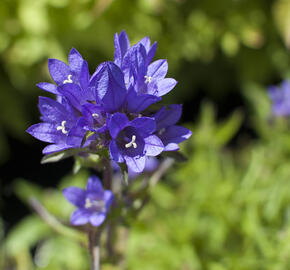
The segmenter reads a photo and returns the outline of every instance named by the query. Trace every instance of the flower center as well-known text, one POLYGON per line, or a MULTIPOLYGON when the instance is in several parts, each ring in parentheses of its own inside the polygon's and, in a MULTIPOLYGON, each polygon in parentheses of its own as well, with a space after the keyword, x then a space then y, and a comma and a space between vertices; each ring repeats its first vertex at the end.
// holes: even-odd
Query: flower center
POLYGON ((62 121, 60 126, 56 126, 58 127, 56 128, 58 131, 61 130, 63 134, 67 134, 69 132, 66 130, 65 123, 66 125, 66 121, 62 121))
POLYGON ((158 134, 160 135, 164 134, 165 130, 165 128, 163 128, 159 130, 158 134))
POLYGON ((125 144, 126 149, 127 148, 131 148, 129 147, 133 146, 133 148, 137 148, 137 143, 135 142, 136 138, 136 137, 137 136, 133 135, 131 141, 129 143, 125 144))
POLYGON ((98 118, 99 116, 99 114, 95 113, 93 113, 92 116, 94 118, 98 118))
POLYGON ((105 206, 105 204, 103 200, 92 200, 88 198, 86 198, 85 205, 85 207, 86 209, 93 208, 96 210, 100 211, 104 210, 105 206))
POLYGON ((145 79, 145 83, 151 83, 152 79, 152 77, 150 76, 145 75, 144 77, 145 79))
POLYGON ((63 81, 63 84, 69 83, 73 83, 72 78, 71 80, 72 76, 70 73, 70 76, 69 74, 67 79, 63 81))

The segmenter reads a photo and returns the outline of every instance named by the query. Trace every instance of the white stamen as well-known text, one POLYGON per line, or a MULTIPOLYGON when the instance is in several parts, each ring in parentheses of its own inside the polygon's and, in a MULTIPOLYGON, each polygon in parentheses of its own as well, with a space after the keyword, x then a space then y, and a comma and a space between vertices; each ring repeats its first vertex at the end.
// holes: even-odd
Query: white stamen
POLYGON ((94 114, 93 112, 92 117, 97 118, 99 117, 99 114, 95 113, 94 114))
POLYGON ((56 128, 58 131, 61 130, 63 134, 67 134, 68 132, 65 128, 66 121, 62 121, 60 126, 56 126, 58 127, 56 128))
POLYGON ((137 144, 135 143, 136 137, 134 134, 132 137, 132 139, 129 143, 125 144, 125 147, 128 148, 132 146, 134 147, 132 148, 137 148, 137 144))
POLYGON ((63 84, 69 83, 73 83, 72 78, 71 80, 72 75, 70 75, 72 74, 68 75, 68 79, 63 81, 63 84))
POLYGON ((105 209, 105 202, 103 200, 93 199, 91 200, 90 198, 86 198, 85 203, 85 207, 86 209, 91 208, 95 210, 102 211, 105 209))
POLYGON ((150 76, 145 75, 144 77, 145 79, 145 83, 151 83, 152 77, 150 76))
POLYGON ((93 206, 93 204, 89 198, 86 198, 85 204, 85 208, 89 208, 93 206))

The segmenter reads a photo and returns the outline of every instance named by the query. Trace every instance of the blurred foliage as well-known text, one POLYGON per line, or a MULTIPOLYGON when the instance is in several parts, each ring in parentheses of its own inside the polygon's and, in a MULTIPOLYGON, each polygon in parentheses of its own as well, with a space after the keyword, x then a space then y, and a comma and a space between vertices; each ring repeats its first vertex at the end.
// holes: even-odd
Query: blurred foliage
MULTIPOLYGON (((103 263, 103 269, 169 269, 222 270, 226 269, 269 270, 288 270, 290 262, 290 191, 290 170, 289 166, 290 152, 290 143, 289 120, 272 118, 270 104, 264 90, 254 85, 247 85, 244 89, 249 106, 252 110, 251 120, 261 138, 246 144, 241 140, 239 149, 235 150, 225 147, 236 134, 241 124, 242 116, 238 110, 222 122, 215 120, 215 108, 209 103, 203 104, 199 122, 190 128, 196 133, 183 147, 182 152, 188 156, 188 162, 176 164, 161 181, 150 191, 151 197, 150 203, 144 208, 137 220, 129 220, 130 231, 125 227, 120 227, 116 248, 126 257, 119 264, 113 263, 106 259, 103 263)), ((23 219, 8 235, 1 249, 5 251, 4 269, 10 265, 18 265, 17 269, 54 269, 88 269, 88 255, 85 248, 74 238, 54 231, 33 214, 23 219)), ((73 208, 62 196, 60 190, 69 185, 83 186, 88 174, 81 170, 77 175, 65 177, 57 189, 44 190, 20 178, 15 181, 15 191, 25 204, 31 196, 39 199, 47 209, 61 221, 66 223, 73 208)))
MULTIPOLYGON (((245 90, 248 95, 248 101, 253 111, 253 121, 256 125, 256 131, 261 134, 267 129, 266 136, 248 145, 241 145, 239 152, 227 150, 217 144, 219 131, 223 128, 224 124, 215 124, 211 107, 207 105, 204 109, 199 124, 194 127, 196 133, 185 149, 190 160, 173 172, 160 184, 152 192, 152 202, 144 211, 141 218, 133 228, 129 242, 129 269, 188 269, 205 269, 214 270, 233 269, 237 270, 266 269, 276 270, 289 269, 290 260, 289 253, 290 221, 289 217, 290 187, 290 171, 289 167, 290 149, 289 121, 285 119, 271 119, 269 102, 264 90, 254 86, 249 86, 245 90), (216 125, 215 132, 210 132, 216 125)), ((229 134, 236 128, 229 118, 226 123, 229 128, 229 134)))

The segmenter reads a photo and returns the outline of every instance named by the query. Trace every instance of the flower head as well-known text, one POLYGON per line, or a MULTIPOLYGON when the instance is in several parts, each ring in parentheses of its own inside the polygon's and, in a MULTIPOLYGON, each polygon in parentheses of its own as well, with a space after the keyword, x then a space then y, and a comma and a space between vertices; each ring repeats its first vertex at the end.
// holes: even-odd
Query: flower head
POLYGON ((115 35, 115 49, 114 62, 107 61, 99 65, 92 76, 90 76, 87 63, 79 53, 73 48, 69 54, 68 64, 56 59, 49 59, 48 65, 51 76, 55 83, 41 83, 37 86, 56 95, 56 100, 40 97, 39 107, 41 114, 41 123, 32 126, 26 131, 38 139, 50 143, 43 151, 44 155, 72 149, 69 153, 82 154, 98 154, 107 156, 108 151, 113 160, 119 163, 126 163, 128 168, 132 171, 139 173, 143 171, 147 157, 159 155, 163 151, 169 151, 178 150, 178 144, 191 136, 191 132, 187 129, 176 125, 181 115, 181 105, 172 105, 167 109, 163 108, 154 114, 148 107, 153 104, 162 100, 162 96, 171 91, 176 84, 176 80, 166 77, 168 66, 166 59, 160 59, 152 62, 157 46, 156 42, 152 44, 147 36, 131 47, 126 31, 122 31, 119 35, 115 35))
POLYGON ((103 190, 101 182, 99 178, 95 176, 91 176, 88 180, 87 186, 85 190, 77 187, 69 187, 63 190, 63 194, 68 201, 77 207, 71 216, 71 223, 76 226, 85 224, 89 223, 94 226, 100 226, 104 221, 114 198, 113 193, 109 190, 103 190))

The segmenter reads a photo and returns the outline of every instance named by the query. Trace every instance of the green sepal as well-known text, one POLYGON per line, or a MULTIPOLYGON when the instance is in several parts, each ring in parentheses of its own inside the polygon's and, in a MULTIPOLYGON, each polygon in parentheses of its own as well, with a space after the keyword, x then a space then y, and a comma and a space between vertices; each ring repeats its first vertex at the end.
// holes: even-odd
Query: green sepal
POLYGON ((83 138, 81 143, 81 147, 83 147, 83 146, 88 139, 93 135, 95 134, 95 132, 89 131, 87 131, 83 138))
POLYGON ((75 161, 73 167, 73 174, 77 174, 81 168, 82 166, 82 161, 79 157, 75 157, 75 161))

